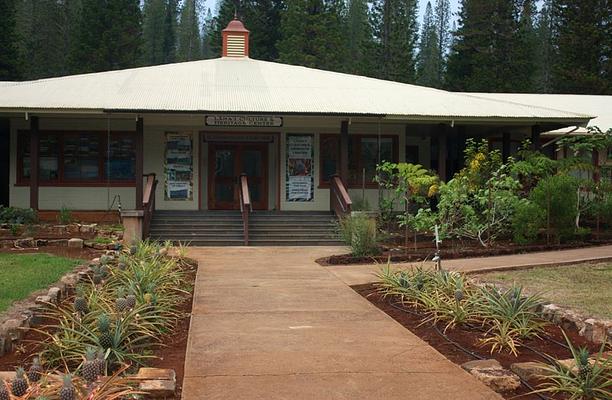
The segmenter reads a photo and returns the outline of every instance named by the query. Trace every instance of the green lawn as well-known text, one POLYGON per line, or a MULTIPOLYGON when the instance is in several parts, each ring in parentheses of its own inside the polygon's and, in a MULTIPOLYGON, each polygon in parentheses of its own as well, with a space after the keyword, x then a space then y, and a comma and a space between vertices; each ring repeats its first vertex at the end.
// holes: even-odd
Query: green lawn
POLYGON ((544 298, 555 304, 566 306, 596 317, 612 319, 612 263, 600 263, 596 264, 579 264, 557 267, 536 268, 525 270, 492 273, 479 275, 480 278, 486 281, 498 283, 502 285, 510 285, 513 281, 523 286, 531 293, 541 293, 544 298))
POLYGON ((34 291, 44 288, 57 281, 65 274, 81 263, 83 261, 44 254, 0 254, 0 312, 4 311, 10 306, 13 301, 22 299, 26 297, 34 291))

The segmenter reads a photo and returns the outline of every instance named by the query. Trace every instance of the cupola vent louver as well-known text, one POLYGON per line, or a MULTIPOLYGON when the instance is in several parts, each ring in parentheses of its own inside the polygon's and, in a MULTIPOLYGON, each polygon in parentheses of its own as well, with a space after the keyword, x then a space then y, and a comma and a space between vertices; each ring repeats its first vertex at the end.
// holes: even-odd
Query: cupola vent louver
POLYGON ((235 17, 222 32, 222 57, 249 57, 249 31, 243 26, 242 22, 235 17))

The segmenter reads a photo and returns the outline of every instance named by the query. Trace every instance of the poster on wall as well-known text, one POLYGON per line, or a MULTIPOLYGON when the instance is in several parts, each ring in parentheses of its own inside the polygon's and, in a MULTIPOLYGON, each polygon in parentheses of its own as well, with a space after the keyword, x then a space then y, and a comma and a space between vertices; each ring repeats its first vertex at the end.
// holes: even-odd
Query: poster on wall
POLYGON ((186 133, 166 132, 165 159, 165 186, 164 191, 166 200, 193 200, 193 162, 192 139, 191 133, 186 133))
POLYGON ((286 164, 286 200, 292 202, 306 202, 314 200, 314 157, 313 146, 314 136, 309 134, 307 135, 290 135, 287 135, 286 164))

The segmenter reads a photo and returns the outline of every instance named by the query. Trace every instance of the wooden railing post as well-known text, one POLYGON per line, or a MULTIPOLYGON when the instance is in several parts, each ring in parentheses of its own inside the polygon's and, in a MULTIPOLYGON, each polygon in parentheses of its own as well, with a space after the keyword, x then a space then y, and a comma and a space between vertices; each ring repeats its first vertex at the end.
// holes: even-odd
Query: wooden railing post
POLYGON ((243 174, 241 174, 239 179, 240 199, 240 208, 242 216, 243 222, 244 245, 247 246, 249 245, 249 215, 252 210, 252 205, 250 197, 250 193, 248 185, 248 180, 247 176, 244 172, 243 174))
POLYGON ((337 175, 333 175, 330 180, 330 209, 334 211, 338 218, 344 217, 346 215, 350 214, 352 210, 352 201, 349 195, 345 185, 341 177, 337 175))
POLYGON ((156 174, 152 173, 150 174, 143 175, 146 179, 143 196, 142 208, 144 212, 143 215, 143 238, 148 237, 151 220, 153 216, 155 209, 155 194, 157 183, 156 174))

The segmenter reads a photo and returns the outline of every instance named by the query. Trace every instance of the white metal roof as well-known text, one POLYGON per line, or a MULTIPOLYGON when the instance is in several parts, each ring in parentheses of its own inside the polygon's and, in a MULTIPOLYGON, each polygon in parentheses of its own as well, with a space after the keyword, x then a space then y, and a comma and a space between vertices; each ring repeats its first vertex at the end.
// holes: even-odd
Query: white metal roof
MULTIPOLYGON (((571 110, 574 112, 595 116, 596 117, 589 122, 588 126, 598 126, 603 132, 612 129, 612 96, 600 95, 547 94, 526 94, 504 93, 472 93, 472 95, 484 98, 491 99, 516 102, 536 106, 550 107, 562 110, 571 110)), ((569 127, 550 132, 553 133, 566 133, 573 129, 569 127)), ((580 128, 573 131, 576 133, 587 133, 586 128, 580 128)))
POLYGON ((220 58, 214 59, 30 81, 0 86, 0 110, 86 110, 192 112, 279 113, 357 115, 380 115, 410 119, 455 119, 459 120, 506 119, 544 120, 570 122, 577 124, 585 123, 592 116, 552 108, 514 103, 500 99, 491 99, 394 82, 246 58, 220 58))

